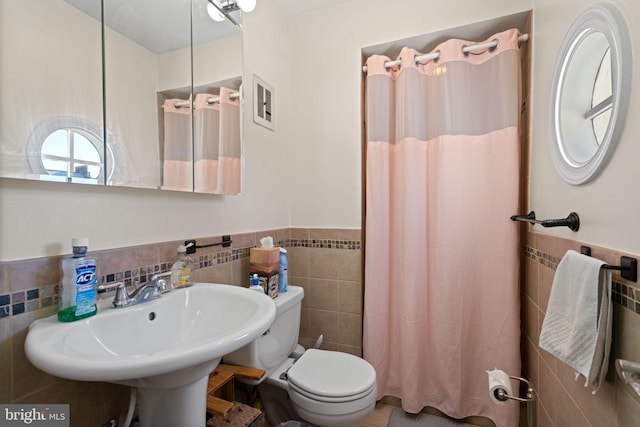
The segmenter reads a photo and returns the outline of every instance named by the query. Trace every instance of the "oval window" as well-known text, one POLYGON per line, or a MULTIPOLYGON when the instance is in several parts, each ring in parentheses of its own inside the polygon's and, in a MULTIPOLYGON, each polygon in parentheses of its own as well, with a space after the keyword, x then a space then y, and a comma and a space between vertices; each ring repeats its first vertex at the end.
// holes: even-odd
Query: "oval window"
POLYGON ((105 147, 99 127, 86 120, 73 117, 53 118, 39 124, 33 131, 29 138, 28 147, 28 159, 33 172, 40 175, 41 179, 46 180, 87 183, 103 183, 113 175, 114 155, 109 146, 105 147))
POLYGON ((572 24, 563 40, 555 67, 552 83, 550 113, 551 137, 549 141, 554 166, 564 180, 573 185, 583 184, 594 178, 608 162, 620 137, 627 111, 631 87, 632 63, 631 44, 626 24, 620 12, 611 4, 598 3, 582 12, 572 24))

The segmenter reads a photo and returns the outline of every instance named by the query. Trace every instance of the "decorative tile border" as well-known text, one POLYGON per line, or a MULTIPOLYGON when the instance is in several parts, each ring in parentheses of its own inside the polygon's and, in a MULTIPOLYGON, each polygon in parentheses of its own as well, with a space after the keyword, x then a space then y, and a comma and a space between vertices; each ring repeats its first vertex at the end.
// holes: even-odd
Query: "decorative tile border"
MULTIPOLYGON (((640 288, 614 280, 612 280, 612 298, 614 302, 635 313, 640 315, 640 288)), ((550 255, 532 247, 526 245, 525 250, 525 256, 553 270, 556 270, 561 258, 550 255)))
MULTIPOLYGON (((171 268, 171 262, 165 262, 148 266, 144 266, 125 271, 106 274, 102 277, 102 283, 106 284, 110 284, 122 281, 128 286, 134 283, 138 283, 143 284, 149 281, 154 274, 169 271, 171 268)), ((250 247, 240 248, 228 250, 222 250, 214 253, 199 255, 190 255, 194 262, 194 270, 210 267, 238 260, 249 257, 250 247)))
MULTIPOLYGON (((48 307, 57 306, 60 292, 58 284, 6 294, 0 294, 0 318, 18 315, 48 307)), ((171 267, 171 261, 143 266, 138 266, 122 271, 104 273, 101 277, 101 284, 111 284, 122 281, 128 286, 134 283, 147 283, 153 274, 168 271, 171 267)), ((287 248, 311 248, 334 249, 361 250, 361 242, 357 240, 325 239, 287 239, 274 242, 275 245, 287 248)), ((247 258, 249 257, 251 247, 244 247, 214 252, 201 255, 192 255, 195 269, 207 268, 247 258)), ((107 292, 114 292, 114 289, 107 292)))
POLYGON ((299 247, 316 248, 339 249, 344 249, 357 250, 361 249, 361 242, 356 240, 341 240, 325 239, 321 240, 311 239, 288 239, 286 247, 299 247))
POLYGON ((545 253, 540 250, 526 246, 525 249, 525 256, 551 269, 556 270, 557 266, 561 259, 561 258, 553 256, 549 254, 545 253))
POLYGON ((52 305, 58 303, 58 285, 36 288, 20 291, 9 294, 0 295, 0 318, 18 315, 27 312, 35 311, 52 305))
MULTIPOLYGON (((52 306, 57 306, 60 294, 58 284, 6 294, 0 295, 0 318, 14 316, 52 306)), ((104 273, 99 281, 104 284, 112 284, 118 282, 123 282, 128 286, 134 283, 147 283, 153 274, 168 271, 171 267, 171 261, 152 265, 136 267, 123 271, 104 273)), ((249 257, 250 248, 247 247, 194 256, 193 257, 195 269, 205 268, 249 257)), ((115 288, 106 292, 115 292, 115 288)))
POLYGON ((617 303, 630 310, 635 313, 640 314, 640 289, 636 288, 632 286, 614 281, 613 284, 613 300, 617 303))

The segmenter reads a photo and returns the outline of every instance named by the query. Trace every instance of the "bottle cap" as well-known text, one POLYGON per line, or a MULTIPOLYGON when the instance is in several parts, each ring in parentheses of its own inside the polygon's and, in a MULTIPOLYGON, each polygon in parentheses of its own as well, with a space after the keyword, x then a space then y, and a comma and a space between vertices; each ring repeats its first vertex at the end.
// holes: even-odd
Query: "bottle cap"
POLYGON ((286 249, 281 247, 280 249, 280 253, 287 253, 287 250, 286 249))
POLYGON ((89 243, 89 238, 83 237, 80 238, 76 237, 77 238, 72 238, 72 247, 88 247, 89 243))

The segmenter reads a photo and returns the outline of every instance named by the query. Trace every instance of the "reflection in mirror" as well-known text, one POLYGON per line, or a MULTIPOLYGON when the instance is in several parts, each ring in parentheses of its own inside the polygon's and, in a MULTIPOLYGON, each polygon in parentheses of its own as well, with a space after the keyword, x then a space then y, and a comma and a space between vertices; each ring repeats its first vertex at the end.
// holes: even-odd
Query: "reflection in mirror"
MULTIPOLYGON (((217 96, 223 87, 234 90, 239 89, 242 72, 242 35, 239 28, 227 21, 214 22, 208 14, 206 0, 155 1, 145 0, 1 0, 0 5, 0 59, 3 69, 0 77, 0 153, 0 176, 6 177, 193 191, 193 131, 191 102, 194 98, 192 77, 197 80, 197 90, 217 96), (171 98, 183 103, 183 130, 176 138, 166 134, 164 102, 171 98), (192 72, 192 61, 200 70, 192 72), (104 41, 102 16, 104 11, 104 41)), ((242 16, 235 12, 238 23, 242 16)))
POLYGON ((77 117, 61 117, 47 120, 37 125, 30 134, 27 143, 27 152, 39 153, 39 155, 27 156, 31 171, 37 171, 42 177, 46 176, 50 180, 56 180, 84 183, 103 183, 119 172, 114 169, 114 159, 119 157, 110 147, 103 144, 103 136, 102 129, 88 121, 77 117))
MULTIPOLYGON (((206 36, 213 24, 233 27, 229 21, 215 22, 210 17, 210 2, 206 0, 194 0, 193 7, 194 18, 193 75, 195 108, 194 115, 194 191, 215 194, 239 194, 241 189, 241 154, 240 89, 242 81, 242 36, 236 30, 225 37, 214 39, 206 36)), ((227 14, 233 14, 237 23, 240 18, 239 11, 227 10, 227 14)))
POLYGON ((163 146, 158 143, 168 137, 162 133, 159 103, 172 96, 188 102, 191 90, 191 14, 189 1, 155 2, 136 0, 113 0, 104 3, 105 113, 105 122, 109 133, 108 145, 120 148, 121 156, 117 161, 122 167, 123 172, 117 180, 109 181, 109 185, 128 186, 144 188, 163 188, 192 191, 191 162, 191 120, 188 108, 183 121, 184 131, 170 149, 171 168, 178 168, 179 177, 165 185, 162 175, 163 146))
POLYGON ((119 181, 109 182, 113 185, 153 188, 180 191, 194 191, 194 157, 193 142, 194 132, 193 85, 207 86, 198 90, 209 90, 213 96, 219 94, 219 82, 231 76, 241 76, 242 37, 238 28, 226 21, 214 22, 207 13, 205 0, 159 3, 152 0, 118 0, 105 3, 105 99, 107 128, 112 136, 109 145, 120 146, 125 172, 119 181))
MULTIPOLYGON (((103 183, 110 172, 104 172, 109 152, 104 147, 102 133, 102 82, 101 23, 62 0, 1 0, 0 5, 0 61, 2 68, 0 75, 0 153, 0 176, 66 182, 103 183)), ((100 0, 84 0, 88 6, 100 10, 100 0)))

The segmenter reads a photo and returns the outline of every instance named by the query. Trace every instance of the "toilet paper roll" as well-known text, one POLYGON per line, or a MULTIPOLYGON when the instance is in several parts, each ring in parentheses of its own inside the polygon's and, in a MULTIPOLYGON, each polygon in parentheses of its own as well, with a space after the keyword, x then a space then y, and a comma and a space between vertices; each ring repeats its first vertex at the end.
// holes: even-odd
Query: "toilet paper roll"
POLYGON ((489 392, 492 401, 500 405, 505 405, 509 401, 508 399, 502 400, 498 397, 498 391, 503 390, 508 396, 513 396, 511 388, 511 381, 507 373, 501 370, 495 369, 492 371, 486 371, 488 375, 489 392))

